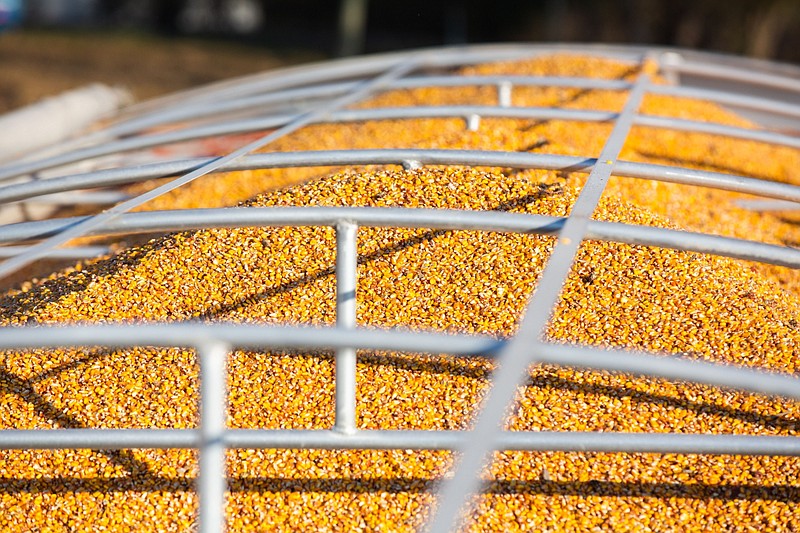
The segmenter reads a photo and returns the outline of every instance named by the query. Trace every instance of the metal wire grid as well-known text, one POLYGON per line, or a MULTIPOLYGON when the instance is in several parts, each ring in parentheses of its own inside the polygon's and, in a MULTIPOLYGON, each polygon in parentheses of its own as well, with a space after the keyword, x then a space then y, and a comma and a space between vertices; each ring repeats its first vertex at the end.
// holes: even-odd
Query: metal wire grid
POLYGON ((690 57, 670 51, 585 47, 488 46, 380 56, 287 70, 275 75, 259 76, 143 105, 122 121, 33 158, 0 169, 0 180, 10 181, 28 176, 47 177, 0 186, 0 202, 17 202, 89 188, 119 185, 155 177, 178 176, 175 180, 145 194, 125 200, 96 216, 22 223, 0 227, 0 245, 43 239, 33 246, 4 246, 0 275, 6 275, 41 257, 97 250, 59 248, 77 236, 244 226, 333 226, 336 230, 337 324, 332 328, 274 327, 234 324, 164 324, 0 329, 0 349, 69 346, 183 346, 196 348, 201 366, 200 419, 197 429, 80 429, 0 431, 0 448, 196 448, 200 450, 199 525, 201 532, 224 529, 225 448, 455 449, 464 451, 453 477, 445 482, 428 529, 439 532, 456 526, 469 496, 481 489, 478 473, 493 449, 781 455, 800 455, 798 438, 769 436, 564 432, 503 432, 502 415, 531 363, 553 363, 696 382, 800 399, 800 381, 794 376, 644 353, 548 343, 541 337, 582 240, 595 239, 695 251, 800 268, 800 250, 751 241, 590 219, 610 175, 660 180, 748 193, 783 202, 800 202, 800 187, 727 174, 616 160, 632 125, 704 132, 800 148, 798 137, 767 130, 753 130, 637 113, 646 92, 701 98, 800 125, 800 78, 760 63, 761 76, 753 77, 748 65, 728 64, 713 56, 690 57), (359 226, 409 227, 537 233, 557 236, 557 242, 516 336, 506 341, 490 337, 364 330, 356 327, 356 235, 359 226), (132 208, 212 171, 299 166, 334 166, 367 164, 400 165, 409 168, 432 164, 558 169, 589 172, 589 177, 569 217, 391 208, 246 208, 127 213, 132 208), (614 128, 598 158, 486 151, 426 150, 367 150, 250 154, 253 150, 311 123, 430 117, 463 117, 467 128, 478 128, 482 116, 612 122, 614 128), (472 431, 358 430, 355 418, 355 365, 357 349, 406 351, 498 358, 499 367, 472 431), (226 430, 225 356, 232 348, 324 348, 336 350, 336 423, 330 430, 226 430), (703 88, 654 85, 642 74, 635 83, 583 78, 546 78, 511 76, 460 77, 441 74, 440 69, 481 62, 523 58, 556 51, 569 51, 615 58, 641 65, 646 58, 659 60, 663 72, 676 82, 683 73, 761 89, 790 96, 783 100, 703 88), (184 140, 279 128, 224 157, 155 162, 75 174, 61 168, 75 163, 184 140), (354 110, 344 108, 385 89, 430 86, 490 85, 498 88, 498 105, 354 110), (628 102, 620 113, 513 107, 512 87, 526 85, 575 87, 629 91, 628 102), (166 134, 144 134, 148 128, 186 121, 188 125, 166 134), (228 115, 247 111, 261 116, 225 120, 228 115))

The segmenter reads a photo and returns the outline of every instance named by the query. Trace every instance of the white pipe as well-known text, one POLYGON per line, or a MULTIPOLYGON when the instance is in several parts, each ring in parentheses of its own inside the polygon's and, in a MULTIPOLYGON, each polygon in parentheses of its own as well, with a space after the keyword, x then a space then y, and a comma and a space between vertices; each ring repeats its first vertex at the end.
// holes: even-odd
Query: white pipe
POLYGON ((29 152, 64 141, 97 121, 110 115, 124 105, 131 103, 132 97, 127 91, 100 84, 93 84, 48 98, 37 103, 0 116, 0 161, 6 161, 29 152))

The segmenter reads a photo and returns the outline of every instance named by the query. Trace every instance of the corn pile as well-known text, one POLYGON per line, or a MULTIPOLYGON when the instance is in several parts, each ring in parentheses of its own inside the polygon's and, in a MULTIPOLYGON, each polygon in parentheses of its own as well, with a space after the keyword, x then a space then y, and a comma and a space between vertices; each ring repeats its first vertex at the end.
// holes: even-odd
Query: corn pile
MULTIPOLYGON (((0 299, 3 324, 183 320, 331 324, 335 321, 334 236, 331 228, 246 228, 173 234, 21 285, 0 299)), ((635 348, 796 373, 800 345, 798 276, 793 271, 694 253, 587 240, 581 248, 547 333, 553 340, 635 348)), ((655 454, 559 453, 498 453, 468 529, 472 531, 595 530, 799 530, 800 462, 796 458, 655 454)), ((362 228, 359 232, 358 317, 359 325, 512 336, 553 245, 551 237, 484 232, 362 228)), ((412 531, 423 523, 437 484, 453 458, 447 452, 229 450, 227 516, 230 531, 412 531)), ((181 531, 191 528, 196 510, 196 453, 184 450, 50 451, 0 451, 0 511, 6 531, 135 530, 181 531)), ((374 167, 370 168, 261 170, 208 176, 148 204, 151 209, 228 205, 281 206, 400 206, 568 215, 586 176, 541 170, 374 167)), ((2 353, 0 427, 24 429, 66 427, 141 428, 189 428, 197 425, 197 361, 192 350, 142 348, 127 350, 40 350, 2 353)), ((517 430, 570 430, 800 435, 800 410, 795 402, 705 386, 557 367, 535 366, 508 427, 517 430)), ((412 354, 359 352, 357 425, 364 429, 461 429, 469 427, 471 412, 487 386, 492 364, 483 360, 412 354)), ((474 148, 597 156, 611 125, 484 118, 478 131, 466 131, 462 119, 425 120, 310 126, 267 147, 272 150, 372 147, 474 148)), ((331 353, 235 352, 229 357, 229 427, 327 429, 333 424, 333 361, 331 353)), ((732 203, 743 195, 625 178, 613 178, 595 214, 598 219, 722 234, 781 244, 799 242, 796 226, 774 216, 745 212, 732 203)), ((620 158, 740 173, 794 183, 800 157, 795 151, 756 143, 637 127, 632 132, 620 158)), ((476 66, 462 72, 597 76, 630 79, 639 69, 597 58, 554 56, 520 62, 476 66)), ((620 110, 626 93, 552 88, 514 88, 513 104, 620 110)), ((384 93, 364 105, 379 106, 497 102, 494 90, 482 88, 429 88, 384 93)), ((751 127, 748 123, 709 103, 648 95, 641 111, 751 127)))

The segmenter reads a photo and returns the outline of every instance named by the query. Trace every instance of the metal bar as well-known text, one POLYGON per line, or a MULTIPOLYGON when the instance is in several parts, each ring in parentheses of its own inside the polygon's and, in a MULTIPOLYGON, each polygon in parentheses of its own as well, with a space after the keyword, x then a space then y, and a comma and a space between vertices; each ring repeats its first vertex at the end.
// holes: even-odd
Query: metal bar
POLYGON ((800 117, 800 105, 756 96, 738 94, 725 91, 673 85, 654 85, 651 86, 651 93, 684 98, 689 98, 709 101, 724 105, 751 110, 760 111, 783 116, 800 117))
MULTIPOLYGON (((229 208, 180 210, 132 213, 121 216, 93 235, 104 235, 183 231, 207 228, 230 228, 254 226, 335 226, 343 216, 363 226, 510 232, 554 235, 562 230, 566 218, 514 213, 399 208, 303 207, 229 208)), ((652 246, 710 254, 795 268, 800 268, 800 249, 715 235, 662 228, 591 220, 588 225, 587 238, 637 245, 652 246)), ((54 219, 0 226, 0 244, 10 243, 51 236, 79 222, 84 218, 54 219)))
POLYGON ((130 195, 120 191, 114 191, 108 190, 105 191, 64 192, 50 195, 37 196, 29 200, 32 203, 58 205, 103 205, 112 204, 129 199, 130 195))
POLYGON ((755 392, 769 389, 771 394, 796 398, 800 398, 800 380, 792 375, 776 373, 765 369, 757 370, 750 368, 702 361, 673 356, 657 355, 639 351, 615 349, 607 350, 578 345, 569 345, 541 343, 534 348, 528 350, 528 357, 532 356, 537 362, 646 376, 718 386, 755 392))
POLYGON ((497 95, 498 105, 501 107, 512 107, 513 85, 511 81, 507 80, 504 80, 497 83, 497 95))
POLYGON ((598 158, 598 164, 594 166, 564 225, 528 305, 517 334, 500 354, 499 367, 493 375, 491 387, 477 413, 474 433, 475 439, 464 451, 456 465, 453 478, 446 483, 440 493, 438 504, 429 524, 429 531, 436 533, 445 532, 459 523, 462 509, 469 506, 468 497, 479 492, 483 484, 478 475, 494 447, 493 443, 497 432, 502 430, 505 411, 514 398, 518 388, 528 376, 527 369, 532 359, 531 349, 539 345, 548 320, 552 314, 581 242, 588 231, 589 221, 611 175, 616 160, 634 122, 634 118, 649 84, 648 77, 642 73, 637 80, 620 115, 598 158))
POLYGON ((120 204, 32 247, 30 251, 3 262, 0 266, 0 279, 26 266, 37 259, 44 256, 47 251, 62 245, 77 237, 83 236, 94 228, 100 227, 121 214, 216 170, 225 164, 328 115, 335 110, 356 102, 382 87, 386 83, 405 74, 418 65, 413 57, 399 64, 384 74, 363 84, 361 88, 345 95, 329 104, 297 118, 283 127, 260 138, 238 149, 168 183, 120 204))
POLYGON ((793 268, 800 268, 800 250, 792 247, 774 245, 709 234, 633 225, 592 221, 589 225, 587 238, 597 239, 634 245, 655 246, 664 248, 708 254, 793 268))
MULTIPOLYGON (((357 324, 356 311, 357 267, 357 225, 348 221, 340 221, 336 226, 337 253, 336 258, 336 282, 337 286, 336 321, 337 328, 346 331, 355 329, 357 324)), ((334 430, 347 434, 354 432, 357 426, 356 413, 356 395, 357 391, 356 376, 357 356, 355 347, 343 347, 336 350, 335 359, 335 421, 334 430)))
MULTIPOLYGON (((773 456, 800 456, 800 439, 793 436, 713 434, 545 431, 502 431, 496 437, 497 450, 628 453, 699 454, 773 456)), ((347 436, 330 430, 289 430, 233 429, 226 431, 223 437, 225 446, 232 449, 379 449, 452 450, 461 448, 474 438, 472 432, 447 430, 435 431, 413 430, 359 430, 347 436)), ((196 430, 178 429, 56 429, 52 430, 0 430, 0 449, 192 449, 201 444, 196 430)))
MULTIPOLYGON (((550 154, 469 150, 405 149, 375 149, 371 150, 351 150, 281 152, 249 155, 221 167, 218 171, 225 171, 296 167, 323 167, 347 165, 378 165, 399 164, 403 161, 414 160, 426 165, 498 166, 512 168, 537 168, 578 172, 589 172, 596 163, 594 158, 550 154)), ((212 158, 198 158, 187 160, 166 162, 104 170, 9 185, 0 188, 0 203, 24 200, 35 196, 84 188, 119 185, 180 174, 198 168, 209 162, 212 158)), ((613 175, 701 186, 800 202, 800 187, 792 185, 735 175, 670 166, 622 161, 617 161, 613 175)))
POLYGON ((226 446, 224 441, 227 423, 227 368, 226 361, 229 350, 227 344, 216 342, 202 342, 196 347, 200 365, 200 411, 199 474, 197 487, 198 495, 198 532, 203 533, 216 533, 225 530, 225 494, 227 489, 226 446))
MULTIPOLYGON (((51 348, 69 346, 99 346, 123 348, 133 346, 195 346, 199 339, 220 342, 239 348, 270 348, 310 350, 350 348, 378 351, 441 354, 492 358, 508 345, 509 341, 486 336, 472 336, 386 330, 301 327, 273 327, 232 323, 203 324, 190 322, 134 325, 107 325, 12 327, 0 328, 0 349, 51 348)), ((800 399, 800 379, 791 374, 784 374, 762 369, 691 360, 673 356, 660 356, 639 351, 611 350, 587 346, 538 344, 524 351, 524 357, 534 356, 541 362, 598 369, 607 368, 613 371, 728 387, 764 394, 800 399)))
POLYGON ((690 74, 704 78, 725 80, 737 82, 752 86, 760 86, 800 93, 800 80, 788 76, 776 75, 761 71, 754 71, 753 69, 703 61, 699 61, 685 57, 679 53, 672 52, 662 56, 661 65, 662 69, 676 72, 680 74, 690 74))
POLYGON ((739 200, 735 202, 741 208, 753 211, 766 212, 784 212, 800 210, 800 203, 793 202, 782 200, 739 200))
POLYGON ((82 428, 80 429, 42 429, 28 430, 6 429, 0 430, 0 449, 87 449, 104 450, 127 449, 165 449, 169 448, 182 449, 198 448, 201 444, 200 430, 190 429, 96 429, 82 428))
POLYGON ((745 128, 724 125, 716 123, 696 121, 692 120, 650 115, 639 115, 636 120, 636 125, 664 129, 671 129, 690 132, 703 133, 784 146, 795 148, 800 148, 800 138, 793 136, 765 130, 745 128))
POLYGON ((240 348, 281 348, 301 350, 333 350, 350 347, 378 351, 482 356, 490 357, 504 345, 504 340, 488 336, 451 335, 442 333, 406 332, 390 330, 362 329, 349 330, 327 327, 276 327, 235 323, 217 323, 186 322, 176 323, 121 325, 39 326, 35 327, 0 327, 0 349, 51 348, 69 346, 98 346, 111 347, 152 346, 193 347, 201 340, 214 340, 240 348))
MULTIPOLYGON (((51 250, 45 257, 49 259, 80 259, 90 257, 95 257, 107 254, 111 252, 111 248, 104 246, 78 246, 74 247, 62 248, 51 250)), ((31 249, 26 246, 2 246, 0 249, 0 258, 5 258, 14 257, 31 249)))

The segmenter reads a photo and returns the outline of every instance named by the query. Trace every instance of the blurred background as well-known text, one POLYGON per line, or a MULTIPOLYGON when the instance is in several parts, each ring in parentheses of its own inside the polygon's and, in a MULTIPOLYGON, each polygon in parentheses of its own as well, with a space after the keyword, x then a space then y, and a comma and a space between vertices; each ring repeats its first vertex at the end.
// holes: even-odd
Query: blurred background
POLYGON ((220 79, 289 64, 356 54, 451 44, 516 41, 637 43, 695 48, 796 63, 800 61, 800 0, 262 0, 0 0, 0 113, 90 81, 124 86, 140 99, 220 79))

